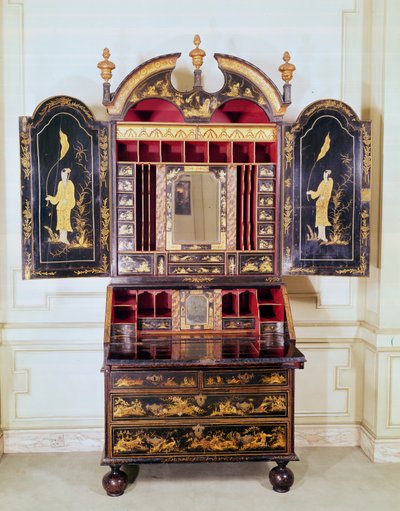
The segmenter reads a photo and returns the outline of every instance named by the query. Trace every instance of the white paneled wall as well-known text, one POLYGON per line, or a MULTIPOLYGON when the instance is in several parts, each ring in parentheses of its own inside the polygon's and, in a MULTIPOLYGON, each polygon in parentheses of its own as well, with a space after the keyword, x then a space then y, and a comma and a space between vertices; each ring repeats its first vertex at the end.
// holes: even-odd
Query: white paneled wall
MULTIPOLYGON (((222 86, 222 77, 212 56, 214 52, 227 53, 246 59, 264 70, 278 84, 282 84, 278 70, 284 50, 289 50, 297 70, 293 80, 292 101, 286 119, 294 120, 305 106, 315 100, 329 97, 347 101, 364 120, 372 117, 376 158, 373 170, 372 266, 370 279, 301 277, 287 278, 299 344, 308 360, 304 370, 297 373, 297 445, 361 445, 373 460, 399 460, 400 424, 400 316, 390 304, 400 284, 398 272, 400 222, 393 221, 382 230, 380 205, 386 193, 392 199, 393 170, 396 141, 381 129, 383 121, 394 122, 388 115, 397 66, 388 71, 388 62, 396 63, 396 20, 400 23, 400 13, 396 0, 288 0, 279 3, 274 0, 205 0, 199 4, 184 4, 177 0, 154 0, 151 4, 114 0, 54 2, 50 0, 2 1, 2 54, 0 150, 0 190, 1 354, 0 359, 1 421, 6 452, 101 449, 103 412, 101 367, 106 278, 24 282, 21 277, 20 246, 18 115, 31 115, 39 102, 52 95, 67 94, 83 100, 100 120, 106 118, 102 102, 102 83, 96 65, 105 46, 111 48, 111 60, 117 64, 112 81, 112 91, 135 66, 159 54, 183 51, 173 78, 177 88, 191 88, 192 65, 188 56, 195 33, 200 33, 207 56, 203 69, 204 87, 212 92, 222 86), (381 253, 382 243, 395 253, 392 259, 381 253), (383 168, 388 169, 389 182, 384 181, 383 168), (383 145, 389 156, 384 162, 382 154, 383 145)), ((386 219, 395 208, 393 199, 383 213, 386 219)))

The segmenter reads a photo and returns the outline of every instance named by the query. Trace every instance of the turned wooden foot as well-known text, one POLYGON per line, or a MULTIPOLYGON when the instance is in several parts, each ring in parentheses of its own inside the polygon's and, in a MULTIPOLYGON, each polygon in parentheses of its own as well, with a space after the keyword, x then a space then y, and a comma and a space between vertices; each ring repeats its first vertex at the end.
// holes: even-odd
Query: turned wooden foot
POLYGON ((111 471, 104 476, 102 481, 103 487, 108 495, 114 497, 122 495, 127 487, 128 483, 128 478, 126 473, 120 470, 120 465, 110 465, 111 471))
POLYGON ((272 485, 274 491, 281 493, 288 492, 294 481, 294 475, 292 471, 288 468, 286 466, 288 462, 286 461, 277 461, 277 466, 271 469, 269 475, 269 479, 272 485))

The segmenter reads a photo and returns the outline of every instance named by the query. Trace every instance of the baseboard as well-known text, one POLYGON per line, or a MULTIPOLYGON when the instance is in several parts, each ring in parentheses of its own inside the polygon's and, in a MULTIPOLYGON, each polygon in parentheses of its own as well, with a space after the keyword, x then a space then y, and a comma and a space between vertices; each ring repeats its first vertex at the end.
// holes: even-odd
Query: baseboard
POLYGON ((369 459, 375 463, 400 463, 400 439, 377 439, 368 431, 364 427, 360 427, 360 444, 363 451, 369 459))
POLYGON ((360 427, 357 425, 328 425, 324 426, 308 425, 297 425, 295 427, 295 443, 296 447, 347 447, 360 446, 360 427))
POLYGON ((4 431, 4 453, 30 453, 53 452, 87 452, 102 451, 104 446, 104 431, 101 429, 94 429, 69 430, 8 430, 4 431))

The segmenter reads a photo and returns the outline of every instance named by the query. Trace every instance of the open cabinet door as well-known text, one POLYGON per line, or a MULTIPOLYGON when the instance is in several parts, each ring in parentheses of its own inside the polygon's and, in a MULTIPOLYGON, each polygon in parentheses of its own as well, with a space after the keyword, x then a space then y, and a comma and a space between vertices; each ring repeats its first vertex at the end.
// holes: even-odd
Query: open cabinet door
POLYGON ((110 274, 110 190, 109 167, 109 133, 107 124, 96 122, 90 110, 80 101, 72 97, 56 96, 39 104, 32 117, 20 117, 21 184, 22 206, 22 249, 23 275, 24 279, 90 276, 106 276, 110 274))
POLYGON ((369 271, 369 251, 370 235, 369 218, 371 151, 370 122, 361 122, 350 106, 335 100, 322 100, 309 105, 300 115, 296 123, 284 126, 283 163, 283 233, 282 274, 287 275, 332 275, 367 276, 369 271))

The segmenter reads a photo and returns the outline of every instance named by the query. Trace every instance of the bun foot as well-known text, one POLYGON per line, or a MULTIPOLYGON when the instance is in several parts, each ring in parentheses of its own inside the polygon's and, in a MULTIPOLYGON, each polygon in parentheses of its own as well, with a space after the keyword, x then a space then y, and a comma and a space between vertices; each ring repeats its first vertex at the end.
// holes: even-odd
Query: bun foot
POLYGON ((288 462, 283 462, 279 461, 276 467, 272 468, 269 474, 269 479, 272 485, 274 491, 281 493, 288 492, 293 484, 294 480, 294 475, 292 471, 288 468, 286 466, 288 462))
POLYGON ((122 495, 127 487, 128 483, 128 478, 126 473, 120 470, 120 465, 110 465, 111 471, 104 475, 102 482, 103 486, 108 496, 116 497, 122 495))

